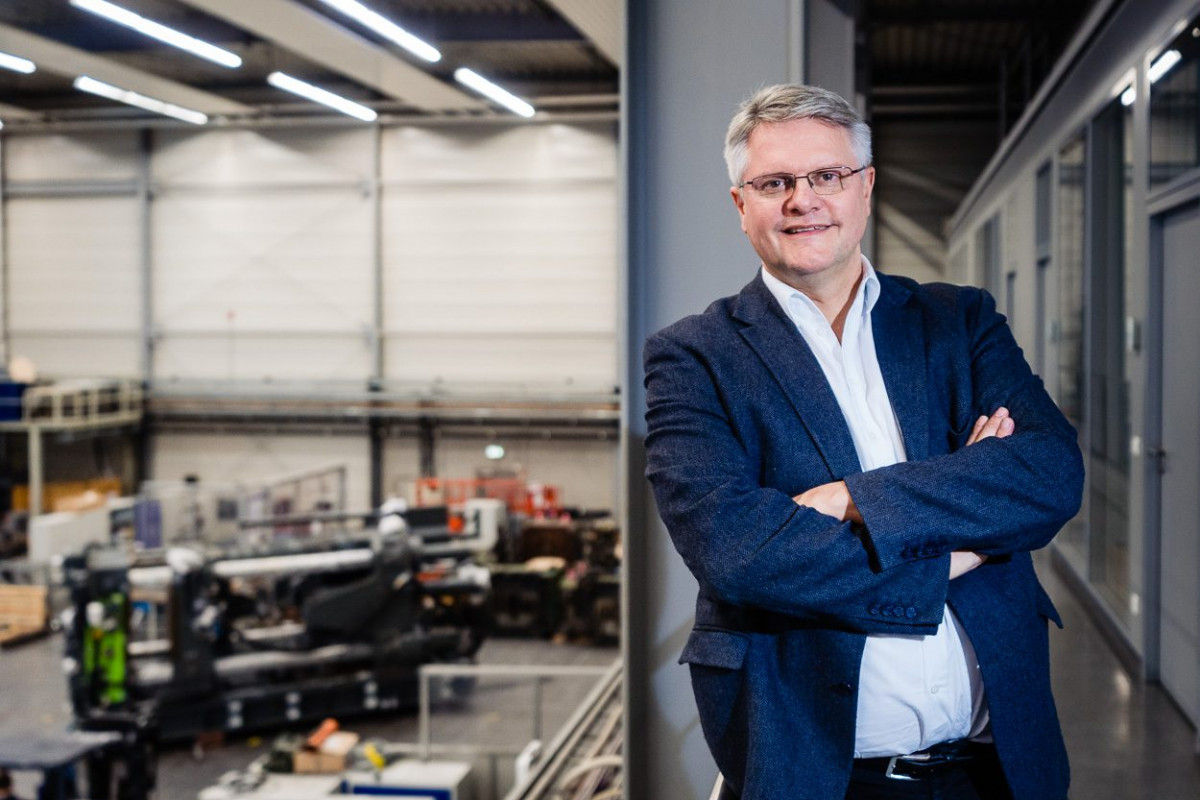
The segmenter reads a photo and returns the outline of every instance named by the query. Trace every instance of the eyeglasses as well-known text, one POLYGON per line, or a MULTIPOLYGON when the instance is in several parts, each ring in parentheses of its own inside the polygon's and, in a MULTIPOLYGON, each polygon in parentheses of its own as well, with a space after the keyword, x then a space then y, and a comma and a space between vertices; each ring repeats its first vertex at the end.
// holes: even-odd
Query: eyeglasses
POLYGON ((821 195, 834 195, 844 190, 844 180, 868 168, 870 163, 856 169, 842 166, 818 169, 806 174, 774 173, 760 176, 743 183, 739 187, 749 186, 762 198, 776 198, 791 195, 795 188, 799 178, 804 178, 815 193, 821 195))

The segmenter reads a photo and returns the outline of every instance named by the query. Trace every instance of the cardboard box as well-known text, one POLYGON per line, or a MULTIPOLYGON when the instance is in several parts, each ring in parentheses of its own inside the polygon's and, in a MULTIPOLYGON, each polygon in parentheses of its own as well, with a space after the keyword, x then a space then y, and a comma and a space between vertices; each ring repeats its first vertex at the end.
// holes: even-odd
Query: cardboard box
POLYGON ((45 631, 48 623, 47 590, 45 586, 0 584, 0 645, 18 642, 45 631))
POLYGON ((297 773, 335 773, 343 771, 346 767, 349 755, 360 739, 359 734, 345 731, 338 731, 329 735, 318 749, 300 748, 293 757, 293 770, 297 773))

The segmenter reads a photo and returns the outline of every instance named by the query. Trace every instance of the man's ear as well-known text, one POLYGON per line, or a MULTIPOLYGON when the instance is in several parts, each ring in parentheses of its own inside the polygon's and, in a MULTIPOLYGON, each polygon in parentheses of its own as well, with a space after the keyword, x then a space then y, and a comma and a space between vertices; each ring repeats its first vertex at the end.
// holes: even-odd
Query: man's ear
POLYGON ((746 233, 745 218, 745 199, 743 193, 739 187, 731 187, 730 191, 733 202, 739 214, 742 232, 746 233))

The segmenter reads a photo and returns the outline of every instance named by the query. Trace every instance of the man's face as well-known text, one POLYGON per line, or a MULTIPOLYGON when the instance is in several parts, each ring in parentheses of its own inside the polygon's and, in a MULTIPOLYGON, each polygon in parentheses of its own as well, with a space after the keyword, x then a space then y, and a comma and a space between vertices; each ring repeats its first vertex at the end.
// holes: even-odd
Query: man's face
MULTIPOLYGON (((804 177, 798 178, 793 193, 770 199, 759 196, 749 185, 731 190, 741 218, 741 226, 768 271, 783 282, 800 289, 836 284, 838 279, 852 274, 855 281, 861 269, 860 241, 865 233, 875 170, 870 168, 844 179, 844 191, 830 195, 817 195, 804 177)), ((861 168, 846 130, 811 119, 760 124, 748 138, 748 159, 742 182, 770 173, 805 174, 826 167, 861 168)))

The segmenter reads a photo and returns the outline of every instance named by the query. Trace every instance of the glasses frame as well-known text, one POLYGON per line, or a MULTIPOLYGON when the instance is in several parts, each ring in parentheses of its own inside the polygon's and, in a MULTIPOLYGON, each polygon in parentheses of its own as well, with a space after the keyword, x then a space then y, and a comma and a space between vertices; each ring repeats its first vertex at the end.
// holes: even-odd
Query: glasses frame
POLYGON ((835 195, 845 190, 844 181, 854 175, 864 171, 872 165, 868 163, 856 169, 843 165, 820 168, 806 173, 796 173, 778 172, 761 175, 739 184, 737 188, 742 189, 748 185, 752 188, 756 196, 768 199, 779 197, 789 197, 794 193, 800 178, 804 178, 814 193, 823 196, 835 195), (768 194, 756 189, 751 185, 756 181, 770 177, 787 178, 792 182, 791 187, 785 189, 777 194, 768 194), (815 174, 838 171, 839 179, 839 188, 833 191, 827 191, 819 190, 813 180, 815 174), (841 174, 840 170, 850 170, 845 175, 841 174))

